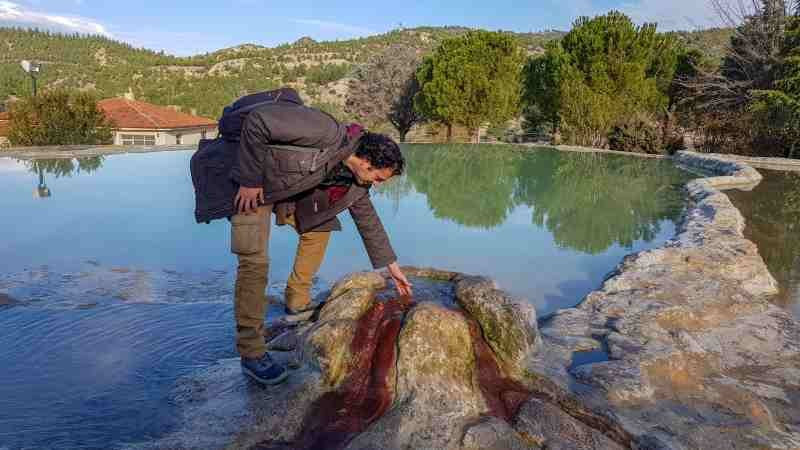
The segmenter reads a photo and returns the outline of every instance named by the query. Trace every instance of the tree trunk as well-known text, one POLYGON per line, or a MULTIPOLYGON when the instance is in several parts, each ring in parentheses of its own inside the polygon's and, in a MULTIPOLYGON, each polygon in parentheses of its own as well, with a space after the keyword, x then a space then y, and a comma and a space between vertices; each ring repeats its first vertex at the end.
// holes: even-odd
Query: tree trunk
POLYGON ((407 129, 403 130, 398 130, 399 135, 399 139, 401 143, 404 143, 406 140, 406 136, 409 131, 410 130, 407 129))
POLYGON ((551 139, 551 143, 554 145, 561 145, 562 143, 562 136, 560 131, 560 127, 554 126, 553 135, 552 133, 551 139))
POLYGON ((447 123, 447 130, 446 141, 447 143, 451 143, 452 141, 452 124, 447 123))
POLYGON ((479 144, 481 140, 481 129, 479 125, 478 127, 476 127, 474 134, 474 139, 473 143, 475 144, 479 144))

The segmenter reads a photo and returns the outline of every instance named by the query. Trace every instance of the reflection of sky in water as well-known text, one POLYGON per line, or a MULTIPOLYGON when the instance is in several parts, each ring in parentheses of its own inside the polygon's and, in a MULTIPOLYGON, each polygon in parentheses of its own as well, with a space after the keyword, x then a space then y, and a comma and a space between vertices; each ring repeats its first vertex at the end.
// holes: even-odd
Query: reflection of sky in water
MULTIPOLYGON (((229 252, 229 227, 226 221, 197 225, 193 220, 194 198, 188 170, 189 152, 107 156, 97 170, 58 176, 44 174, 51 198, 33 197, 40 179, 23 164, 0 157, 0 234, 0 292, 22 302, 22 306, 0 307, 0 368, 0 444, 75 447, 148 439, 170 427, 173 405, 167 400, 177 378, 217 360, 234 357, 231 307, 235 259, 229 252)), ((569 210, 571 187, 547 205, 547 187, 536 184, 561 163, 560 177, 584 168, 561 164, 567 155, 545 152, 540 160, 516 152, 514 158, 479 160, 429 161, 430 153, 409 153, 409 176, 394 188, 387 187, 373 197, 402 264, 428 266, 491 276, 504 288, 533 302, 541 315, 573 305, 602 282, 603 277, 629 252, 660 245, 674 233, 674 215, 651 207, 653 192, 684 178, 667 164, 658 167, 667 175, 653 186, 643 184, 631 199, 627 188, 619 211, 606 211, 598 220, 582 206, 569 210), (435 162, 468 176, 454 195, 447 190, 449 180, 423 174, 422 170, 435 162), (643 209, 654 209, 649 219, 613 220, 634 213, 641 203, 643 209), (526 201, 509 201, 508 193, 526 183, 526 201), (574 221, 596 227, 576 236, 567 226, 574 221), (476 193, 470 190, 471 171, 484 176, 476 193), (617 243, 616 235, 636 237, 626 247, 617 243), (543 225, 534 225, 532 218, 539 207, 543 225), (503 176, 503 190, 494 191, 495 179, 503 176), (649 232, 636 232, 644 221, 649 232), (471 198, 483 200, 472 209, 471 198), (461 226, 465 221, 483 226, 461 226), (575 248, 592 248, 592 254, 575 248)), ((349 214, 341 215, 345 231, 335 233, 315 287, 317 293, 346 273, 371 268, 349 214)), ((297 237, 289 227, 274 228, 270 248, 272 262, 270 295, 279 295, 291 268, 297 237)), ((631 170, 610 165, 608 177, 591 179, 590 193, 617 192, 619 182, 617 171, 631 170)))

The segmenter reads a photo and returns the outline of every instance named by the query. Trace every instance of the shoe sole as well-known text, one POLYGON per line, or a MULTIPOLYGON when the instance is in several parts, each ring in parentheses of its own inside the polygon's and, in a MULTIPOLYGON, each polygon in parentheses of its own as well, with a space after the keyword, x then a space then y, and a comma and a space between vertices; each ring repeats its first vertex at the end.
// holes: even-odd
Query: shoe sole
POLYGON ((258 376, 253 372, 245 367, 242 367, 242 372, 256 381, 263 384, 268 385, 276 385, 281 383, 288 378, 288 374, 285 370, 282 375, 274 379, 266 379, 258 376))

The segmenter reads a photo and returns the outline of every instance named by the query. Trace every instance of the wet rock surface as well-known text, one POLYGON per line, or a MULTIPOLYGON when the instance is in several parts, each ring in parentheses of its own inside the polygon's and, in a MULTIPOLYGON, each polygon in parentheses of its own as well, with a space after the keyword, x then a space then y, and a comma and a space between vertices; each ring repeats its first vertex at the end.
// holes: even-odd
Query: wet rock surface
POLYGON ((459 305, 472 317, 477 321, 484 339, 489 345, 505 370, 518 380, 526 379, 531 357, 535 354, 540 341, 535 308, 527 301, 515 299, 505 292, 496 288, 495 284, 492 280, 482 277, 461 277, 456 284, 456 298, 459 305))

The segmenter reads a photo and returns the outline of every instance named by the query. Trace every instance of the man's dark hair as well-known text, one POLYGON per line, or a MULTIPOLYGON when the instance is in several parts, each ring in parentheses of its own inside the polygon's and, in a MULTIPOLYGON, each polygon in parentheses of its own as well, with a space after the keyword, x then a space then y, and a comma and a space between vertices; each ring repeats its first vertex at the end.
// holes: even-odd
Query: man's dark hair
POLYGON ((381 134, 367 132, 361 139, 360 144, 355 152, 355 156, 367 160, 373 168, 381 169, 388 168, 393 168, 393 175, 400 175, 404 172, 405 161, 398 145, 388 136, 381 134))

